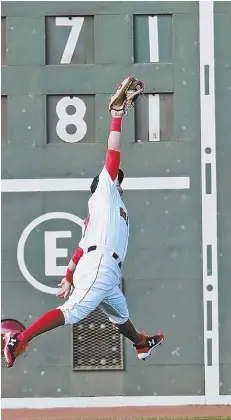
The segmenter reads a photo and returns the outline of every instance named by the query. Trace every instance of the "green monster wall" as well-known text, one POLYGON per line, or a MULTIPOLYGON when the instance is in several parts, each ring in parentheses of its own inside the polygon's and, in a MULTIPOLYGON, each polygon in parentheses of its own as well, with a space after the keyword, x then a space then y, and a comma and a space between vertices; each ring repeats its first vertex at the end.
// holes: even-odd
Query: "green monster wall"
MULTIPOLYGON (((59 305, 54 293, 81 235, 80 225, 87 212, 89 180, 102 169, 110 121, 107 105, 117 83, 130 73, 145 81, 145 94, 123 121, 122 165, 126 175, 124 199, 130 215, 131 233, 127 259, 123 271, 123 289, 128 301, 131 318, 139 329, 152 333, 161 328, 166 334, 166 342, 145 364, 138 361, 131 343, 118 341, 121 350, 113 362, 113 330, 102 336, 94 335, 94 348, 99 345, 97 338, 111 343, 96 369, 93 362, 80 372, 73 369, 73 329, 65 327, 34 341, 26 358, 22 358, 12 370, 3 369, 3 397, 132 395, 171 396, 205 395, 202 229, 200 101, 199 6, 196 2, 2 2, 2 175, 3 181, 2 204, 2 318, 15 318, 28 325, 44 312, 59 305), (109 355, 115 366, 107 369, 109 355)), ((230 3, 220 2, 214 5, 216 116, 217 151, 218 253, 220 376, 220 394, 231 394, 230 274, 231 229, 230 216, 231 95, 230 71, 231 7, 230 3)), ((84 324, 82 336, 86 350, 92 344, 94 317, 84 324)), ((103 325, 97 313, 98 326, 103 325)))

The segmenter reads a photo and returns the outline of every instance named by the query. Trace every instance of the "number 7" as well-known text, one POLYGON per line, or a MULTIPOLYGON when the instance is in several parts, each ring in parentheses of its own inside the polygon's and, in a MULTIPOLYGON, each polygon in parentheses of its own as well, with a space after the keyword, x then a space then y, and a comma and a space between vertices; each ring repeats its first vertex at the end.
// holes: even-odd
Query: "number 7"
POLYGON ((84 17, 74 17, 70 19, 67 17, 56 17, 56 26, 72 26, 62 57, 60 63, 63 64, 67 64, 71 63, 71 62, 74 52, 83 24, 84 20, 84 17))

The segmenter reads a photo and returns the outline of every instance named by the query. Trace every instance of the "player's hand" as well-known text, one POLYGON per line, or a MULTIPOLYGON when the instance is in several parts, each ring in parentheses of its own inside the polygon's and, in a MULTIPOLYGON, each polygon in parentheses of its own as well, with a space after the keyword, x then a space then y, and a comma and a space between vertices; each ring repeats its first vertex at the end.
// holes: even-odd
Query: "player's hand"
POLYGON ((57 293, 56 295, 57 297, 65 299, 68 298, 71 292, 71 288, 72 288, 71 284, 67 281, 65 277, 64 277, 61 282, 61 283, 57 286, 61 288, 60 289, 57 293))

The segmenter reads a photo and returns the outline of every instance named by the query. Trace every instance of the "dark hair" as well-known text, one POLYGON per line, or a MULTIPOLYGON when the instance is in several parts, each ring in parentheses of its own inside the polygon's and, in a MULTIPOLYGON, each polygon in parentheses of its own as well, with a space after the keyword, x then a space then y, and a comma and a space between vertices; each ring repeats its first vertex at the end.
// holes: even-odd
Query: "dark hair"
MULTIPOLYGON (((99 175, 98 175, 96 176, 95 176, 90 187, 91 193, 93 194, 95 192, 98 185, 99 179, 99 175)), ((120 186, 121 185, 123 181, 124 177, 124 173, 121 168, 120 170, 119 168, 118 177, 118 181, 120 186)))

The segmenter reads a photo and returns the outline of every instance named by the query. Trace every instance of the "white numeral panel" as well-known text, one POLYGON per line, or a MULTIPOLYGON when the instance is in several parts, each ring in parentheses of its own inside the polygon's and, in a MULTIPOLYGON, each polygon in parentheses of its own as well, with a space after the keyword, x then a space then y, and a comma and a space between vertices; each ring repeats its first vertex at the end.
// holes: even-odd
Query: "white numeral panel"
POLYGON ((66 43, 60 63, 63 64, 70 64, 77 44, 79 37, 84 21, 84 17, 72 17, 74 18, 70 19, 67 17, 56 17, 56 26, 70 26, 71 28, 69 36, 66 43))
POLYGON ((77 97, 66 96, 59 100, 56 105, 56 111, 58 118, 58 122, 56 126, 56 132, 59 138, 64 141, 68 143, 73 143, 81 141, 85 136, 87 132, 87 125, 84 119, 86 112, 86 106, 83 100, 77 97), (76 127, 76 131, 72 134, 68 133, 67 128, 68 124, 76 127), (71 106, 75 108, 75 111, 72 115, 67 113, 67 106, 71 106))

